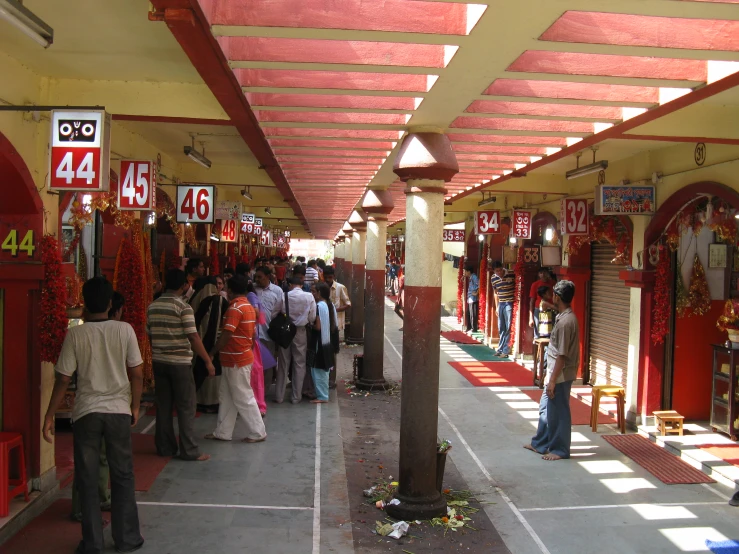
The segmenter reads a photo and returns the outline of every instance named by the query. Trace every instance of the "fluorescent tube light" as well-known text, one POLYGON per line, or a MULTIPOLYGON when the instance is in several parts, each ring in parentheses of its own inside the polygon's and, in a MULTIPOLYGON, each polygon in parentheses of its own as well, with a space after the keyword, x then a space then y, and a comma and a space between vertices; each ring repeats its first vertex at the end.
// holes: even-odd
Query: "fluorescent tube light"
POLYGON ((0 18, 8 22, 44 48, 48 48, 53 42, 54 31, 51 27, 26 8, 17 0, 0 0, 0 18))
POLYGON ((608 160, 602 160, 588 165, 576 168, 572 170, 566 172, 566 178, 569 180, 577 178, 594 173, 597 173, 608 168, 608 160))
POLYGON ((192 146, 184 146, 184 152, 191 160, 208 169, 211 169, 212 163, 205 155, 205 149, 203 143, 203 152, 202 154, 195 149, 194 142, 194 135, 192 138, 192 146))
POLYGON ((248 200, 253 200, 253 197, 250 192, 250 187, 245 187, 243 191, 241 193, 242 197, 243 197, 248 200))

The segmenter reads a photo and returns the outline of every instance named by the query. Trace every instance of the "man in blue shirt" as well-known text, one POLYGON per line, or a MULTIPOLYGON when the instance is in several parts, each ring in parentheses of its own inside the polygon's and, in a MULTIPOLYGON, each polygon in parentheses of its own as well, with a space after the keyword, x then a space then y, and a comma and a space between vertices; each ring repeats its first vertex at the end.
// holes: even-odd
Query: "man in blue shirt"
POLYGON ((466 326, 466 332, 470 332, 474 333, 478 332, 478 320, 479 298, 479 279, 476 273, 475 267, 469 264, 465 266, 465 275, 468 279, 467 298, 467 307, 465 320, 466 326))

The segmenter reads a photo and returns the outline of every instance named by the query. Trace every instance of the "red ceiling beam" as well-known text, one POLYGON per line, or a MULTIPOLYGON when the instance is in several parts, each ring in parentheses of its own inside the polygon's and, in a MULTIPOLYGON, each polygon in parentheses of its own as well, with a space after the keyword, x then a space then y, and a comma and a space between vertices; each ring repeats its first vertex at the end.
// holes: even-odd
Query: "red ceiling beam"
POLYGON ((630 136, 625 134, 641 126, 735 87, 739 86, 739 73, 735 73, 724 78, 699 88, 688 94, 654 108, 610 128, 585 138, 577 143, 530 164, 518 171, 516 176, 508 175, 497 179, 494 183, 490 181, 482 183, 481 185, 454 197, 455 201, 494 184, 500 184, 512 178, 516 178, 523 174, 574 154, 609 139, 620 139, 630 136))
POLYGON ((739 139, 710 137, 696 137, 676 136, 654 135, 649 135, 633 134, 629 133, 617 137, 618 139, 629 140, 647 140, 652 141, 675 142, 700 143, 725 144, 728 145, 739 145, 739 139))
MULTIPOLYGON (((265 137, 228 63, 211 31, 210 26, 197 0, 151 0, 157 11, 151 17, 156 20, 164 21, 203 80, 217 99, 255 157, 268 174, 283 197, 289 203, 294 197, 265 137)), ((298 217, 305 223, 304 216, 299 206, 293 203, 293 209, 298 217)))

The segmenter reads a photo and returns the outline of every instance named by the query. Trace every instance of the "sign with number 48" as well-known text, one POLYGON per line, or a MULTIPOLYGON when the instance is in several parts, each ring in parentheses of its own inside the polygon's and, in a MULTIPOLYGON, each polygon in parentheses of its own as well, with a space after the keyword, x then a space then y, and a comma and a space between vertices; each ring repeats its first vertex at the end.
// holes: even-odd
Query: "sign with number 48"
POLYGON ((215 185, 179 185, 177 188, 177 201, 176 222, 181 223, 214 223, 215 185))
POLYGON ((220 241, 223 242, 235 243, 238 239, 238 228, 239 226, 237 221, 233 219, 227 220, 221 220, 221 236, 220 241))

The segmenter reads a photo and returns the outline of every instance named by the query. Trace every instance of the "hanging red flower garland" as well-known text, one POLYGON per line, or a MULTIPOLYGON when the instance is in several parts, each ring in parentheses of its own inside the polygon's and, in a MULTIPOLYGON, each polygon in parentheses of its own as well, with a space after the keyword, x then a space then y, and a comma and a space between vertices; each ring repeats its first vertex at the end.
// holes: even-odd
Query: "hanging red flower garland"
POLYGON ((652 324, 651 337, 653 344, 658 345, 663 343, 665 337, 669 331, 668 323, 670 314, 669 281, 670 283, 670 256, 667 248, 660 244, 658 248, 659 260, 656 267, 656 278, 654 290, 654 308, 652 318, 652 324))
POLYGON ((220 265, 218 251, 218 243, 214 241, 211 241, 210 248, 210 275, 213 276, 221 274, 220 265))
POLYGON ((516 339, 517 324, 520 308, 520 301, 523 285, 523 276, 525 267, 524 256, 524 248, 518 248, 517 257, 517 261, 514 267, 515 283, 515 294, 510 327, 509 348, 513 351, 516 339))
POLYGON ((464 306, 463 296, 464 288, 465 275, 464 274, 464 265, 465 257, 463 256, 459 258, 458 280, 457 303, 457 319, 458 323, 462 322, 464 306))
POLYGON ((231 243, 230 248, 230 252, 229 263, 231 267, 234 271, 237 264, 236 249, 236 245, 231 243))
POLYGON ((487 317, 487 283, 488 277, 487 262, 489 245, 486 242, 483 246, 478 277, 479 277, 478 320, 479 330, 480 328, 485 335, 487 317))
POLYGON ((42 263, 44 267, 44 276, 41 290, 39 331, 42 338, 40 342, 40 353, 41 361, 55 363, 57 362, 68 327, 65 299, 67 294, 65 282, 61 275, 61 265, 62 261, 59 242, 55 236, 45 235, 41 240, 39 245, 42 263))
POLYGON ((144 268, 139 249, 133 244, 132 240, 124 237, 120 244, 116 261, 113 287, 124 296, 125 304, 122 320, 128 323, 133 327, 140 345, 144 344, 146 315, 146 309, 143 286, 143 280, 144 268))

